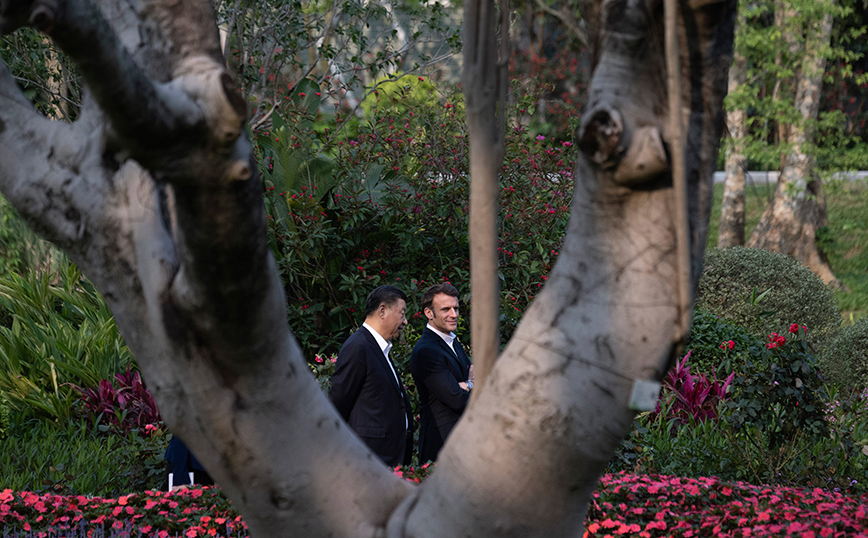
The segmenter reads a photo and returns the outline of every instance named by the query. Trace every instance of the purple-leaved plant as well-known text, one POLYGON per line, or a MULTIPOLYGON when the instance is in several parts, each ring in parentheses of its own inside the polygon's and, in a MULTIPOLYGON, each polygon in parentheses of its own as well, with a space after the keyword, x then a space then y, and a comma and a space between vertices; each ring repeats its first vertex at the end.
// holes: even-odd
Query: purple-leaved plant
POLYGON ((664 379, 661 397, 654 412, 655 417, 669 421, 673 420, 679 425, 718 419, 718 406, 726 397, 727 390, 733 379, 735 374, 731 374, 721 383, 713 373, 713 381, 702 374, 692 374, 687 362, 692 352, 689 351, 668 373, 664 379))

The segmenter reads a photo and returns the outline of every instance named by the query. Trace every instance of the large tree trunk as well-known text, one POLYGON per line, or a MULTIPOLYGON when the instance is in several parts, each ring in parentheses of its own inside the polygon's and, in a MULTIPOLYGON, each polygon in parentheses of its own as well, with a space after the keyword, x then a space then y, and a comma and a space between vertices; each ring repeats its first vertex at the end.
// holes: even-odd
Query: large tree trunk
MULTIPOLYGON (((601 472, 631 424, 635 412, 627 405, 635 382, 659 380, 672 355, 680 321, 677 275, 675 202, 665 146, 668 142, 662 10, 652 2, 588 2, 585 13, 595 69, 582 134, 585 156, 580 159, 569 233, 549 280, 442 451, 435 474, 418 489, 395 477, 353 434, 318 389, 286 324, 285 303, 276 267, 267 247, 261 186, 244 130, 245 106, 224 66, 210 3, 203 0, 143 0, 135 4, 113 0, 60 0, 0 4, 0 30, 32 23, 52 38, 78 64, 88 91, 79 120, 74 125, 47 121, 31 108, 0 61, 0 189, 38 231, 64 248, 103 293, 159 404, 168 426, 188 444, 244 516, 253 536, 358 537, 580 537, 587 502, 601 472)), ((735 2, 680 2, 679 44, 684 117, 691 287, 701 271, 716 151, 723 123, 722 104, 731 45, 735 2)))
POLYGON ((787 143, 791 147, 785 157, 773 200, 764 212, 748 243, 748 247, 762 248, 789 255, 802 262, 822 278, 825 283, 837 287, 841 286, 816 244, 816 230, 826 224, 826 213, 821 191, 821 181, 815 171, 814 158, 808 151, 814 136, 810 123, 817 119, 826 59, 822 51, 829 43, 832 26, 831 16, 827 15, 808 30, 803 61, 796 80, 795 103, 801 117, 802 122, 786 126, 787 143))
MULTIPOLYGON (((730 138, 727 143, 725 162, 725 180, 717 247, 743 246, 745 242, 745 191, 747 160, 742 150, 745 134, 746 111, 738 105, 732 105, 726 114, 726 123, 730 138)), ((729 95, 744 89, 747 77, 747 59, 736 51, 733 57, 733 62, 729 72, 729 95)))

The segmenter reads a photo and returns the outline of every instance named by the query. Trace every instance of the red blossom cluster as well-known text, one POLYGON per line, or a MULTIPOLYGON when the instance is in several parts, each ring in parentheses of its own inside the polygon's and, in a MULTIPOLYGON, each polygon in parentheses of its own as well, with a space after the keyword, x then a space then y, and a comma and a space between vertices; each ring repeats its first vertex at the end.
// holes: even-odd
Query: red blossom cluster
POLYGON ((773 333, 769 334, 767 338, 771 341, 765 345, 769 349, 773 349, 777 347, 783 346, 786 342, 786 338, 783 336, 773 332, 773 333))

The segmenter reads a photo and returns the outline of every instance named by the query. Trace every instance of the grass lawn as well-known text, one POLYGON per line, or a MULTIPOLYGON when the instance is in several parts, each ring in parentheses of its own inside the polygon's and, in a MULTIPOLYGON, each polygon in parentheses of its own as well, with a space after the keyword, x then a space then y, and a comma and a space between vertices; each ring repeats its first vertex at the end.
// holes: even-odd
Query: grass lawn
MULTIPOLYGON (((849 290, 836 292, 839 307, 846 324, 868 315, 868 182, 863 180, 854 182, 836 181, 824 185, 829 225, 818 233, 820 244, 828 258, 833 271, 849 290)), ((746 232, 747 238, 758 222, 762 213, 772 197, 775 185, 757 184, 748 184, 746 191, 746 207, 747 213, 746 232)), ((707 248, 716 247, 720 216, 723 184, 716 184, 714 191, 714 204, 712 210, 707 248)))

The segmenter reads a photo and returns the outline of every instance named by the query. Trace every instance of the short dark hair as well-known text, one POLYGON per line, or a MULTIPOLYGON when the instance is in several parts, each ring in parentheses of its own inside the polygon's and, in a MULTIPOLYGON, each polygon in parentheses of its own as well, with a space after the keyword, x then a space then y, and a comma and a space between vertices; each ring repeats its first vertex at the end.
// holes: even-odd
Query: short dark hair
POLYGON ((423 313, 426 308, 431 308, 433 303, 433 298, 437 295, 442 293, 452 297, 459 298, 459 293, 457 288, 448 283, 441 283, 429 287, 423 294, 421 304, 423 313))
POLYGON ((365 316, 366 318, 378 309, 382 303, 389 307, 393 306, 399 299, 403 300, 407 303, 407 296, 402 290, 390 285, 383 285, 375 289, 368 295, 365 306, 365 316))

